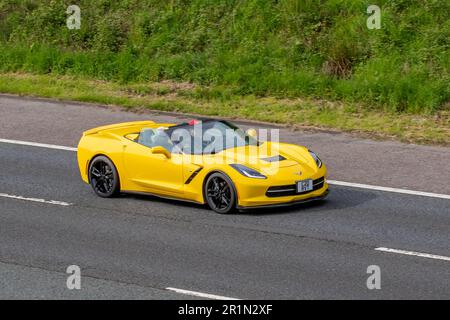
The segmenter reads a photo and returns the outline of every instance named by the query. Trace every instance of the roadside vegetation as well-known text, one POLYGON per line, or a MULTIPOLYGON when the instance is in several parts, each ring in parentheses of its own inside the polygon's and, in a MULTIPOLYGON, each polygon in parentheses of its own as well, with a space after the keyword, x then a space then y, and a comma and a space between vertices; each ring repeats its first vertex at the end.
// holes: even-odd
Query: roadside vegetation
POLYGON ((76 1, 50 0, 0 0, 0 92, 42 96, 162 110, 237 117, 296 125, 362 132, 375 136, 387 136, 415 142, 450 144, 450 36, 450 1, 432 0, 381 0, 377 3, 382 9, 381 30, 370 30, 366 27, 367 7, 374 1, 356 0, 283 0, 225 0, 221 1, 199 0, 80 0, 76 1), (66 25, 68 4, 77 4, 81 9, 81 30, 69 30, 66 25))
POLYGON ((169 81, 140 84, 122 84, 115 82, 85 79, 79 77, 65 76, 20 74, 0 74, 0 92, 22 95, 95 103, 103 105, 120 106, 134 112, 144 112, 148 110, 154 110, 186 113, 196 115, 218 116, 233 119, 248 119, 287 125, 304 130, 347 131, 361 136, 379 139, 392 139, 408 142, 450 146, 450 111, 441 111, 431 115, 424 115, 389 113, 370 110, 356 104, 306 98, 290 98, 258 97, 254 95, 236 95, 230 94, 217 96, 214 89, 184 83, 169 81))

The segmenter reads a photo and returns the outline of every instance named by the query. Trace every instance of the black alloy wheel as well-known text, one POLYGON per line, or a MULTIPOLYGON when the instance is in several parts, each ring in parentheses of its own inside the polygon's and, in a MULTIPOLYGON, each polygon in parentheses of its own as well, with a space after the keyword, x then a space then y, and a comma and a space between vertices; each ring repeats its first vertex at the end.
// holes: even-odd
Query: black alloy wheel
POLYGON ((107 157, 101 156, 97 156, 91 163, 89 169, 89 175, 90 183, 95 193, 99 196, 105 198, 112 197, 118 194, 120 190, 119 176, 115 167, 113 163, 107 157))
POLYGON ((236 194, 233 183, 228 177, 221 173, 214 173, 209 176, 205 184, 205 188, 204 192, 207 202, 211 209, 220 214, 225 214, 233 212, 236 208, 236 194))

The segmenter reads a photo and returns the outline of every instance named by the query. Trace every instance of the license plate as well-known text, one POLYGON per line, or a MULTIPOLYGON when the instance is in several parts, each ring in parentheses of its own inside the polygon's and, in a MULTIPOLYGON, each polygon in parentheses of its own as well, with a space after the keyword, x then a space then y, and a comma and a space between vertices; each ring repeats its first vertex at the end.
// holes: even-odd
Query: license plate
POLYGON ((313 189, 313 180, 311 179, 307 179, 309 180, 305 180, 297 181, 297 192, 300 193, 310 191, 314 190, 313 189))

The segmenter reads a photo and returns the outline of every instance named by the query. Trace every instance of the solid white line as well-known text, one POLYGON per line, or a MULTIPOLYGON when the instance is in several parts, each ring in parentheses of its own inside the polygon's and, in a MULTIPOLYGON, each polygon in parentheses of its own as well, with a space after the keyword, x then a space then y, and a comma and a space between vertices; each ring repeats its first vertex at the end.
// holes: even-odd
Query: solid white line
POLYGON ((70 151, 77 151, 77 148, 63 146, 48 144, 39 143, 23 141, 16 140, 0 139, 0 142, 5 143, 30 146, 59 150, 70 151))
MULTIPOLYGON (((450 195, 418 191, 397 188, 387 187, 378 186, 365 184, 355 183, 333 180, 326 180, 331 185, 335 185, 351 187, 372 190, 388 192, 404 194, 437 198, 450 200, 450 195)), ((77 148, 55 145, 22 141, 16 140, 0 139, 0 142, 14 144, 46 148, 60 150, 71 151, 76 152, 77 148)))
POLYGON ((387 248, 383 247, 377 247, 379 248, 375 248, 375 250, 384 252, 401 254, 406 255, 415 256, 433 259, 441 260, 446 261, 450 261, 450 257, 437 255, 432 254, 409 251, 394 249, 387 248))
POLYGON ((180 289, 169 287, 166 288, 166 290, 173 291, 182 294, 199 297, 208 299, 221 300, 241 300, 239 299, 216 295, 209 294, 198 292, 180 289))
POLYGON ((54 205, 67 206, 73 205, 70 203, 60 201, 50 200, 49 200, 34 198, 28 198, 20 196, 12 195, 1 193, 0 192, 0 197, 8 198, 12 199, 28 201, 42 203, 54 205))
POLYGON ((333 180, 327 180, 328 184, 335 185, 344 186, 358 188, 373 190, 388 192, 405 194, 412 195, 429 197, 445 199, 450 199, 450 195, 433 193, 418 191, 404 189, 378 186, 363 184, 346 182, 333 180))

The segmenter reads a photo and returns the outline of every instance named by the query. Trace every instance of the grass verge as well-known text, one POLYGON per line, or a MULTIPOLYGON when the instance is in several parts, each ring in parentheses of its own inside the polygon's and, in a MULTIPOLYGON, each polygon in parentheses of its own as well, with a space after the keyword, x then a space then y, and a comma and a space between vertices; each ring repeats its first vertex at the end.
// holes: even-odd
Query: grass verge
POLYGON ((235 95, 226 88, 217 87, 213 88, 196 86, 191 84, 170 82, 122 84, 114 82, 91 80, 78 77, 46 75, 35 75, 20 73, 0 74, 0 92, 5 93, 103 104, 120 106, 130 110, 152 110, 178 112, 202 115, 253 120, 289 125, 296 128, 323 130, 334 130, 355 133, 361 136, 379 139, 393 139, 405 142, 450 146, 450 110, 448 106, 436 114, 430 115, 416 115, 377 111, 355 104, 309 99, 283 99, 271 97, 258 98, 252 95, 243 96, 235 95))

